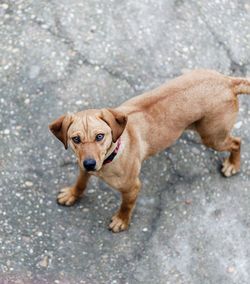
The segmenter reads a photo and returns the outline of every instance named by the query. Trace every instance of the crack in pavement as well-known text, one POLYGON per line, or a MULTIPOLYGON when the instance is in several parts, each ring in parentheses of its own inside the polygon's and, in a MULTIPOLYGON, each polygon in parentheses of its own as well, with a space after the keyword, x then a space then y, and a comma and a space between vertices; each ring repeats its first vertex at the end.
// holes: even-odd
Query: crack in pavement
POLYGON ((238 63, 233 57, 234 57, 231 50, 229 49, 227 45, 214 30, 210 25, 206 19, 204 15, 201 10, 201 7, 197 4, 196 6, 199 13, 201 19, 205 25, 207 29, 213 37, 216 42, 222 47, 226 54, 226 55, 230 61, 230 69, 232 73, 234 73, 239 72, 242 76, 246 76, 247 72, 247 67, 249 64, 249 62, 247 62, 243 64, 238 63))
POLYGON ((202 19, 206 26, 209 31, 214 38, 217 43, 223 48, 227 56, 230 61, 230 70, 234 73, 238 71, 243 76, 245 76, 247 71, 246 69, 246 65, 248 64, 239 64, 233 57, 231 50, 227 47, 226 43, 222 41, 205 19, 203 16, 202 19))
POLYGON ((61 24, 59 17, 55 14, 55 23, 56 31, 50 28, 46 29, 45 29, 41 26, 45 23, 36 20, 32 20, 32 22, 44 30, 49 32, 52 36, 58 38, 70 48, 71 52, 75 53, 75 56, 73 60, 77 58, 79 62, 79 60, 81 60, 81 64, 95 68, 98 68, 105 71, 106 72, 112 77, 121 81, 123 81, 127 83, 131 89, 135 92, 137 91, 136 87, 136 83, 130 79, 128 77, 117 71, 113 70, 105 65, 92 62, 84 55, 79 51, 75 49, 74 44, 74 43, 66 33, 61 24))

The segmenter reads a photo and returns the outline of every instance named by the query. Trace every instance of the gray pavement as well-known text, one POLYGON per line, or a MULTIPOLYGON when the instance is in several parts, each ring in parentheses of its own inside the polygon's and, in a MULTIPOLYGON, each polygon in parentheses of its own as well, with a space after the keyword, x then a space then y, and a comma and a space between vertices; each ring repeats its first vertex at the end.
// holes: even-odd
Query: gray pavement
POLYGON ((0 204, 0 283, 150 283, 239 284, 250 283, 250 129, 250 97, 240 97, 240 112, 234 132, 243 138, 241 173, 229 179, 223 178, 219 172, 221 161, 224 156, 200 145, 197 135, 186 133, 169 149, 145 162, 141 175, 143 186, 129 231, 114 235, 106 229, 111 216, 118 206, 119 195, 102 182, 93 178, 90 183, 85 198, 71 208, 61 207, 56 203, 56 196, 59 189, 74 182, 77 170, 75 159, 71 151, 64 151, 63 147, 48 131, 48 123, 67 111, 72 112, 93 107, 115 106, 127 99, 154 87, 180 74, 182 70, 200 67, 215 69, 228 74, 250 77, 250 0, 235 1, 141 0, 70 0, 36 0, 0 0, 0 204))

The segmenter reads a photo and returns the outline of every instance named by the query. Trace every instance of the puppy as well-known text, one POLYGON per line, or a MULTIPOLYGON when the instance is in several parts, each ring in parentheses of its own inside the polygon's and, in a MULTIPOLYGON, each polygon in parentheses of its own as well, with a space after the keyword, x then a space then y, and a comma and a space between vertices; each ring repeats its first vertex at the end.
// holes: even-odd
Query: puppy
POLYGON ((133 98, 114 109, 91 109, 68 115, 62 116, 49 125, 51 131, 64 145, 66 150, 69 144, 76 156, 79 164, 79 175, 75 184, 70 187, 63 188, 58 195, 58 203, 69 206, 75 203, 83 194, 90 176, 93 175, 101 178, 109 185, 121 193, 122 200, 120 208, 112 218, 109 228, 114 232, 119 232, 128 228, 134 206, 141 187, 139 176, 142 162, 147 158, 168 147, 176 141, 186 129, 192 129, 198 132, 204 145, 219 151, 228 151, 230 155, 225 160, 222 166, 222 173, 227 177, 237 173, 240 168, 240 148, 241 142, 240 138, 231 136, 230 132, 235 122, 238 110, 238 94, 246 93, 250 94, 250 80, 225 76, 217 72, 209 70, 195 70, 179 77, 153 90, 133 98))

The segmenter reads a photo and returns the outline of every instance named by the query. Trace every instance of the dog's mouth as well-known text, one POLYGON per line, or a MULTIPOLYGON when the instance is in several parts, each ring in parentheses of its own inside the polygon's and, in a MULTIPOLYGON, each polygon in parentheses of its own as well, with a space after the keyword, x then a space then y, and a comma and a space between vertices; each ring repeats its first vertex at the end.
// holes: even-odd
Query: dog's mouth
POLYGON ((87 173, 91 175, 91 174, 94 175, 98 174, 98 172, 102 169, 100 168, 97 169, 89 170, 84 169, 87 173))

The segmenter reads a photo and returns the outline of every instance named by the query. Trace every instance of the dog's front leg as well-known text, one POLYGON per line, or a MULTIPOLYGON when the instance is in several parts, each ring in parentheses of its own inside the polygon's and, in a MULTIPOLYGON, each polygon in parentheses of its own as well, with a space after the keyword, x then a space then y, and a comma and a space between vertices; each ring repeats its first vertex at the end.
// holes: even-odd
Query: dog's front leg
POLYGON ((114 232, 119 232, 127 229, 129 225, 133 209, 134 209, 137 197, 141 187, 141 183, 139 179, 140 178, 137 178, 131 187, 125 189, 121 189, 122 201, 121 205, 118 211, 112 218, 112 220, 109 226, 110 229, 114 232))
POLYGON ((81 169, 80 168, 80 172, 77 181, 72 187, 68 187, 61 189, 59 195, 58 193, 57 201, 59 204, 69 206, 73 205, 83 194, 84 191, 87 185, 88 180, 90 176, 89 174, 81 169))

